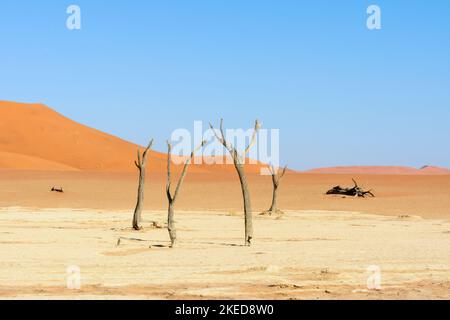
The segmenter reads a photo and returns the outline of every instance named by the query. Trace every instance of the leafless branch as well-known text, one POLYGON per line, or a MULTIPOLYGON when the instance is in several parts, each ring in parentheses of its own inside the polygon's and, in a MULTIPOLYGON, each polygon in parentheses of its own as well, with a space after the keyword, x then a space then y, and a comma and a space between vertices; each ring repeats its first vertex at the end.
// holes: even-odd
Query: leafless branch
POLYGON ((257 134, 261 126, 258 120, 256 120, 255 123, 255 125, 251 140, 249 144, 245 150, 245 154, 247 154, 251 148, 252 148, 256 141, 257 134))
POLYGON ((202 148, 206 143, 206 142, 207 141, 203 140, 200 145, 191 152, 190 156, 186 161, 184 166, 179 180, 173 196, 173 201, 176 201, 177 196, 185 178, 187 171, 188 168, 191 163, 193 158, 194 158, 196 152, 202 148))

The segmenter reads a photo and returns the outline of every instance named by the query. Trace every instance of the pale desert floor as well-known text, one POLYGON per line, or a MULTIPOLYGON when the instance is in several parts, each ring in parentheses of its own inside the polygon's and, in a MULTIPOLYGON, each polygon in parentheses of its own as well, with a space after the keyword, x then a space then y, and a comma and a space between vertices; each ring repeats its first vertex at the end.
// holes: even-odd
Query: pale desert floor
POLYGON ((144 232, 131 232, 130 227, 131 210, 57 209, 27 209, 19 207, 2 207, 0 211, 0 299, 14 298, 113 299, 295 299, 450 299, 450 222, 449 218, 435 219, 423 219, 414 215, 400 217, 352 212, 288 210, 283 217, 263 217, 255 215, 255 239, 252 248, 243 247, 243 217, 235 212, 191 211, 177 211, 180 247, 169 249, 167 229, 150 228, 152 220, 164 225, 165 211, 145 210, 144 232), (367 292, 366 287, 366 267, 378 264, 382 273, 382 290, 367 292), (81 268, 81 291, 66 289, 66 268, 75 264, 81 268))

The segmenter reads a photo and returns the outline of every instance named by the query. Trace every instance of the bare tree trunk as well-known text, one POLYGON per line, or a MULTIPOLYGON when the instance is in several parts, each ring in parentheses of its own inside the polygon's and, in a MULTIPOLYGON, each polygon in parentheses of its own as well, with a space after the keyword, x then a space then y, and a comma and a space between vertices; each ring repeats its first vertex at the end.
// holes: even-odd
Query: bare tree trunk
POLYGON ((174 203, 169 201, 168 214, 168 229, 169 235, 171 242, 171 247, 172 247, 176 246, 177 238, 177 234, 175 225, 174 220, 174 203))
POLYGON ((168 140, 167 144, 168 146, 167 169, 167 176, 166 193, 168 200, 168 231, 171 242, 171 247, 174 248, 177 243, 177 236, 175 223, 174 218, 174 206, 180 191, 186 175, 187 174, 187 170, 194 157, 196 151, 203 147, 206 141, 202 141, 201 145, 194 150, 192 152, 190 156, 186 161, 176 187, 174 194, 172 196, 171 189, 171 185, 172 181, 171 176, 171 158, 172 146, 168 140))
POLYGON ((245 246, 251 246, 251 242, 253 238, 252 210, 250 197, 248 185, 243 166, 242 164, 234 164, 237 171, 240 181, 242 192, 244 204, 244 208, 245 230, 245 246))
POLYGON ((153 144, 153 140, 152 139, 142 155, 138 149, 137 153, 137 160, 134 162, 139 171, 139 177, 137 197, 137 201, 133 216, 132 225, 134 230, 141 230, 141 224, 140 226, 142 215, 142 208, 144 200, 145 173, 145 169, 147 161, 147 153, 153 144))
POLYGON ((280 169, 276 169, 272 166, 269 167, 271 173, 273 188, 273 193, 272 202, 271 206, 269 210, 262 213, 265 214, 271 215, 274 213, 281 213, 283 212, 278 209, 277 202, 277 198, 279 185, 281 180, 285 174, 287 169, 287 167, 284 168, 281 173, 277 172, 280 169))
POLYGON ((244 206, 245 235, 245 242, 244 242, 246 246, 251 246, 251 242, 253 238, 252 209, 249 190, 244 168, 245 161, 245 157, 248 152, 254 144, 256 140, 257 133, 260 128, 260 124, 258 120, 255 121, 255 125, 252 137, 250 142, 248 146, 246 147, 244 152, 241 155, 236 148, 226 141, 225 135, 223 127, 223 119, 221 119, 220 128, 220 137, 217 133, 213 126, 210 123, 210 127, 213 131, 215 136, 220 142, 229 152, 233 159, 234 165, 239 177, 240 182, 242 191, 244 206))
POLYGON ((138 190, 137 201, 133 217, 133 221, 132 225, 134 230, 140 230, 141 228, 140 224, 142 216, 142 204, 144 201, 144 197, 145 175, 145 168, 141 168, 143 169, 139 169, 139 179, 138 190))
POLYGON ((278 185, 275 185, 274 183, 273 190, 273 195, 272 202, 271 206, 269 210, 271 212, 276 212, 278 210, 277 205, 277 199, 278 185))

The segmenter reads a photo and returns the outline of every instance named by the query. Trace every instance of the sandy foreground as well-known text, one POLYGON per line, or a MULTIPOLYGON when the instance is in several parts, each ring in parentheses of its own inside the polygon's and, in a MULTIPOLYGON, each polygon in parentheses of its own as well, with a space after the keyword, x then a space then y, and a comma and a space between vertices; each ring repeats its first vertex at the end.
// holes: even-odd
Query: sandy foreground
POLYGON ((129 228, 131 216, 129 210, 59 209, 28 209, 17 207, 0 208, 0 298, 77 299, 292 299, 450 299, 450 219, 423 219, 417 216, 397 217, 351 212, 311 211, 287 211, 284 216, 272 217, 255 216, 255 241, 251 248, 243 247, 243 217, 233 212, 191 211, 177 211, 180 245, 174 249, 168 248, 168 230, 151 227, 153 220, 163 227, 165 219, 165 211, 145 211, 144 231, 134 232, 129 228), (381 268, 382 291, 370 291, 366 290, 367 268, 374 264, 381 268), (77 265, 81 271, 81 290, 67 290, 67 267, 77 265))
POLYGON ((130 229, 132 213, 135 203, 137 177, 135 173, 63 172, 0 170, 0 299, 38 298, 91 299, 406 299, 450 299, 450 176, 406 176, 287 174, 279 190, 279 207, 286 212, 282 217, 262 217, 257 214, 269 207, 271 196, 270 177, 248 175, 255 220, 255 241, 251 248, 243 247, 243 233, 242 200, 236 175, 188 174, 176 207, 180 243, 178 248, 168 249, 168 235, 164 225, 166 219, 165 176, 149 169, 146 184, 144 232, 134 232, 130 229), (351 185, 352 176, 376 194, 376 198, 357 199, 323 195, 327 190, 336 185, 351 185), (367 291, 367 268, 373 265, 380 266, 382 278, 382 291, 367 291), (81 290, 67 290, 67 268, 74 265, 81 269, 81 290), (52 186, 63 187, 65 192, 60 194, 49 191, 52 186), (154 222, 162 228, 153 227, 154 222))

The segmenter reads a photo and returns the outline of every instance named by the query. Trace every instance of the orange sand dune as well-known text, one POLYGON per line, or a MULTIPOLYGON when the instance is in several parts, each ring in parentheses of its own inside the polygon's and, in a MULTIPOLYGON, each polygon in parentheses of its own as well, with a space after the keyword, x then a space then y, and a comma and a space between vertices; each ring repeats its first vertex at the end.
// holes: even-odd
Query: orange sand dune
MULTIPOLYGON (((67 118, 42 104, 30 104, 0 101, 0 169, 11 169, 47 171, 79 171, 127 172, 136 170, 133 164, 136 156, 136 151, 140 146, 111 135, 80 124, 67 118)), ((354 166, 352 167, 340 167, 322 168, 310 170, 305 173, 346 174, 390 174, 413 175, 450 175, 450 169, 427 166, 420 169, 409 167, 379 166, 354 166)), ((213 174, 215 178, 226 176, 235 171, 231 164, 224 164, 206 165, 211 162, 206 160, 203 164, 193 165, 191 169, 193 173, 208 173, 213 174)), ((161 173, 166 171, 166 154, 150 151, 150 162, 151 170, 161 173)), ((245 166, 248 173, 260 173, 263 164, 245 166)))
MULTIPOLYGON (((27 104, 8 102, 0 102, 0 151, 18 155, 14 162, 10 155, 10 161, 1 163, 3 167, 15 169, 24 167, 28 169, 40 170, 45 169, 59 169, 64 166, 80 170, 92 170, 117 171, 133 169, 131 165, 138 146, 102 132, 98 131, 75 122, 40 104, 27 104), (48 168, 49 163, 55 163, 54 167, 48 168), (37 161, 28 161, 30 157, 37 161)), ((155 153, 151 156, 162 160, 161 156, 155 153)))
POLYGON ((45 171, 49 170, 54 171, 79 171, 79 169, 65 165, 60 163, 26 155, 16 153, 4 152, 0 151, 0 168, 12 168, 24 170, 32 170, 45 171))
POLYGON ((415 168, 411 167, 393 166, 346 166, 344 167, 333 167, 313 169, 305 172, 307 173, 328 174, 365 174, 404 175, 450 175, 450 170, 445 168, 436 167, 430 166, 426 166, 420 169, 415 168))
MULTIPOLYGON (((126 172, 136 170, 133 164, 136 156, 136 151, 139 146, 111 135, 80 124, 65 117, 44 105, 40 104, 30 104, 0 101, 0 169, 55 170, 69 170, 126 172)), ((151 151, 149 162, 152 170, 162 172, 166 171, 166 155, 162 153, 151 151)), ((191 171, 196 172, 217 172, 218 174, 234 170, 233 166, 227 165, 201 165, 192 165, 191 171)), ((248 167, 249 172, 259 172, 261 165, 252 165, 248 167)))
POLYGON ((430 175, 449 175, 450 173, 450 169, 432 166, 424 166, 419 170, 419 174, 430 175))

